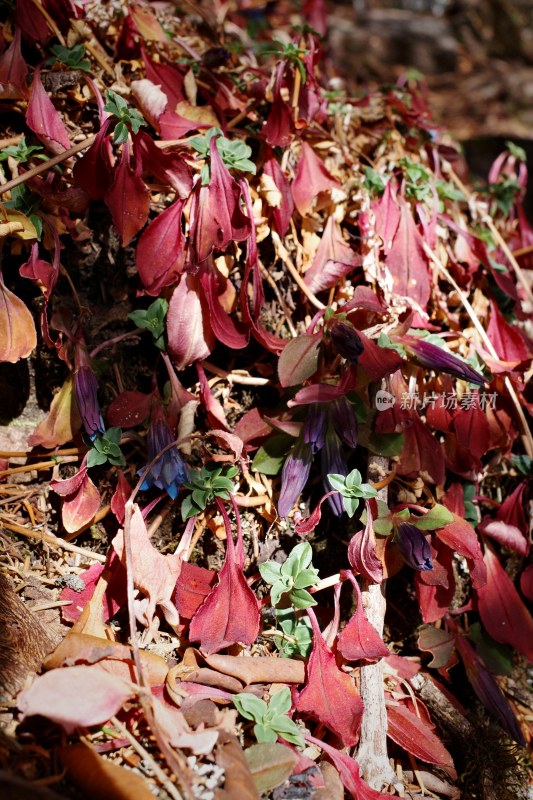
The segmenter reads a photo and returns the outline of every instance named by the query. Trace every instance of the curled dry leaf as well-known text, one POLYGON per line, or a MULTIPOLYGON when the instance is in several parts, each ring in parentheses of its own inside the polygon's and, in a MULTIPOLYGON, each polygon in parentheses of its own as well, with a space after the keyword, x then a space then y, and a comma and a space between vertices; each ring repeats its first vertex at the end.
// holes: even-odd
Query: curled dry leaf
POLYGON ((245 685, 257 683, 269 683, 300 684, 305 681, 305 662, 294 659, 265 656, 258 656, 251 658, 247 658, 225 655, 214 654, 206 656, 206 663, 214 669, 239 679, 245 685))
POLYGON ((30 447, 42 446, 46 448, 53 448, 72 440, 75 434, 81 426, 81 419, 75 399, 74 392, 73 376, 71 374, 53 398, 48 416, 40 423, 36 429, 28 438, 28 443, 30 447))
POLYGON ((6 287, 0 270, 0 361, 14 363, 28 356, 36 346, 37 342, 35 325, 32 316, 24 302, 6 287))
POLYGON ((77 744, 59 748, 58 753, 61 762, 66 771, 67 778, 87 797, 104 797, 108 800, 153 800, 154 796, 145 780, 138 774, 104 758, 87 745, 81 744, 77 744))

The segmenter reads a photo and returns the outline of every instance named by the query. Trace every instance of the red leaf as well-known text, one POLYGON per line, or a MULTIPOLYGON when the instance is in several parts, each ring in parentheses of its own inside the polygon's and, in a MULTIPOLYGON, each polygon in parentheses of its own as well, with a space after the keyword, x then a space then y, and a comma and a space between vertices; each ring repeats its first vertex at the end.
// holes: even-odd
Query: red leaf
POLYGON ((62 521, 65 528, 69 533, 73 533, 91 521, 100 507, 100 495, 98 489, 89 477, 86 466, 82 466, 78 473, 72 477, 65 480, 51 480, 50 487, 53 491, 65 498, 62 505, 62 521))
POLYGON ((87 151, 75 164, 73 170, 74 181, 85 190, 93 200, 102 199, 106 194, 113 180, 113 165, 114 161, 108 132, 111 124, 111 120, 105 121, 97 134, 93 143, 87 151))
MULTIPOLYGON (((138 504, 133 504, 130 528, 131 545, 133 561, 133 580, 136 587, 140 588, 147 598, 136 602, 136 617, 144 624, 151 628, 156 606, 160 606, 169 625, 176 627, 179 621, 177 609, 171 599, 181 568, 181 556, 177 554, 163 555, 151 544, 143 517, 138 504)), ((121 561, 125 565, 124 538, 124 531, 120 530, 111 543, 121 561)))
POLYGON ((216 144, 216 137, 212 137, 210 144, 210 183, 206 186, 199 185, 193 196, 191 211, 191 237, 193 241, 197 262, 203 262, 215 248, 223 251, 231 241, 242 241, 249 236, 252 221, 241 211, 240 202, 241 191, 237 182, 232 178, 221 157, 216 144))
POLYGON ((161 289, 176 282, 177 278, 183 271, 185 267, 185 239, 182 227, 183 200, 177 200, 154 219, 148 226, 139 239, 136 251, 136 263, 138 272, 142 282, 148 294, 155 296, 159 295, 161 289))
POLYGON ((56 257, 53 265, 46 261, 38 258, 38 243, 33 243, 29 260, 21 266, 19 272, 21 276, 35 281, 41 285, 43 291, 44 297, 48 300, 52 291, 56 284, 59 273, 59 251, 56 247, 56 257))
POLYGON ((525 597, 529 600, 533 602, 533 564, 529 564, 523 571, 520 577, 520 588, 525 597))
POLYGON ((71 600, 72 605, 62 607, 62 616, 65 621, 76 623, 86 605, 92 598, 98 581, 105 569, 109 574, 107 586, 102 599, 102 622, 108 622, 126 602, 127 598, 126 579, 126 573, 115 552, 111 550, 105 567, 96 563, 80 575, 85 585, 85 589, 81 593, 67 587, 61 592, 60 600, 71 600))
POLYGON ((371 510, 372 506, 369 501, 365 501, 367 518, 365 528, 355 534, 350 541, 348 548, 348 559, 355 573, 361 574, 364 578, 373 583, 381 583, 383 579, 383 565, 376 553, 376 543, 373 525, 373 520, 371 510))
POLYGON ((387 703, 387 712, 388 724, 387 735, 397 744, 416 757, 426 762, 440 765, 454 780, 457 776, 452 758, 440 740, 429 726, 421 719, 405 707, 401 705, 394 705, 387 703))
POLYGON ((505 571, 488 542, 485 547, 484 561, 487 569, 488 579, 484 586, 477 588, 478 608, 483 624, 490 636, 498 642, 511 645, 533 662, 533 619, 521 599, 512 580, 505 571))
POLYGON ((403 362, 401 357, 398 352, 392 349, 380 347, 371 339, 367 337, 360 331, 358 331, 359 336, 364 346, 363 353, 360 355, 358 364, 371 381, 378 381, 382 378, 396 371, 401 367, 403 362))
POLYGON ((296 208, 303 217, 311 210, 314 198, 321 192, 335 188, 339 188, 339 182, 331 176, 320 159, 306 142, 302 142, 302 148, 296 176, 291 186, 292 194, 296 208))
POLYGON ((176 67, 164 62, 156 62, 151 59, 142 47, 142 53, 145 66, 146 78, 156 85, 160 86, 167 97, 169 103, 168 108, 173 109, 180 102, 186 99, 182 89, 183 85, 184 75, 176 67))
POLYGON ((284 237, 287 231, 294 208, 294 203, 289 183, 275 157, 271 156, 263 165, 263 172, 272 179, 281 195, 281 202, 279 208, 272 208, 272 214, 275 227, 280 237, 284 237))
POLYGON ((169 349, 173 362, 178 370, 183 369, 198 360, 205 359, 211 352, 215 344, 215 339, 210 322, 208 309, 203 292, 199 291, 198 279, 189 274, 184 274, 171 296, 167 318, 167 332, 169 349))
POLYGON ((410 207, 407 202, 402 201, 400 205, 400 221, 394 237, 391 249, 386 258, 386 263, 393 279, 393 288, 395 293, 414 302, 416 308, 426 309, 430 291, 427 261, 422 245, 422 238, 415 224, 410 207))
POLYGON ((495 303, 491 301, 491 312, 490 321, 487 329, 487 333, 499 357, 505 361, 511 363, 511 366, 516 366, 522 362, 530 359, 532 355, 530 348, 523 336, 516 326, 512 326, 506 322, 495 303))
POLYGON ((307 665, 307 681, 303 690, 297 694, 294 706, 298 711, 307 713, 317 719, 340 738, 344 747, 353 746, 358 740, 363 708, 363 703, 352 678, 338 668, 334 654, 324 641, 314 613, 311 609, 306 609, 313 627, 313 649, 307 665))
POLYGON ((40 76, 40 71, 38 67, 35 71, 31 89, 31 94, 26 113, 26 122, 28 126, 43 143, 47 147, 54 153, 58 154, 70 148, 71 144, 67 130, 59 115, 44 89, 40 76))
POLYGON ((404 429, 404 445, 398 468, 398 474, 405 475, 426 471, 437 485, 443 485, 445 476, 445 465, 441 445, 424 424, 415 410, 408 414, 412 424, 404 429))
POLYGON ((387 182, 383 195, 379 201, 375 201, 372 205, 372 209, 375 215, 375 227, 376 233, 383 239, 383 250, 386 257, 392 248, 399 225, 401 216, 400 208, 398 203, 394 183, 392 179, 387 182))
POLYGON ((181 617, 187 620, 192 618, 210 593, 217 576, 217 572, 183 561, 182 567, 172 598, 176 606, 181 617))
POLYGON ((282 99, 281 92, 285 63, 281 62, 278 67, 273 93, 273 100, 270 111, 263 127, 262 132, 269 144, 274 147, 285 147, 291 142, 294 126, 290 106, 282 99))
POLYGON ((281 386, 286 387, 301 384, 315 373, 318 367, 318 361, 322 336, 322 331, 314 334, 302 334, 290 341, 285 347, 278 360, 278 374, 281 386))
POLYGON ((219 291, 220 284, 230 283, 227 279, 221 276, 209 258, 202 266, 199 274, 199 278, 205 297, 209 311, 210 324, 217 340, 233 349, 242 349, 249 343, 249 330, 242 324, 237 325, 222 307, 219 298, 223 293, 219 291))
POLYGON ((17 0, 15 8, 15 17, 17 25, 22 31, 24 38, 28 40, 32 43, 36 42, 43 43, 50 38, 52 34, 42 13, 32 0, 17 0))
POLYGON ((453 417, 453 429, 461 446, 467 449, 477 458, 483 456, 490 446, 490 433, 488 421, 486 415, 477 403, 468 408, 457 407, 453 417))
POLYGON ((329 216, 312 264, 304 274, 304 282, 314 294, 336 285, 341 278, 349 274, 357 266, 361 265, 361 257, 353 251, 343 238, 338 225, 333 216, 329 216))
POLYGON ((338 772, 343 784, 354 800, 381 800, 385 796, 391 797, 388 793, 382 793, 371 788, 360 776, 359 767, 356 761, 345 753, 309 735, 305 735, 305 740, 319 747, 328 755, 338 772))
POLYGON ((468 563, 473 587, 478 589, 486 584, 487 578, 487 572, 483 560, 483 556, 477 534, 470 524, 455 514, 453 522, 435 531, 437 537, 450 548, 466 558, 468 563))
POLYGON ((137 690, 134 684, 128 682, 96 666, 75 666, 67 668, 55 669, 36 678, 31 687, 19 695, 17 703, 23 718, 34 715, 44 716, 62 726, 66 733, 70 734, 78 727, 88 727, 102 724, 119 711, 125 702, 136 694, 137 690))
POLYGON ((202 651, 206 654, 211 654, 238 642, 250 645, 255 642, 259 631, 260 617, 258 601, 249 586, 240 567, 236 564, 235 547, 231 533, 226 540, 226 554, 217 585, 213 588, 202 605, 191 620, 189 635, 191 641, 199 641, 202 651))
POLYGON ((192 187, 192 174, 184 159, 177 153, 158 147, 148 134, 141 130, 133 137, 135 157, 140 156, 143 172, 154 175, 157 179, 173 188, 181 199, 186 199, 190 194, 192 187))
POLYGON ((139 162, 136 171, 132 169, 130 163, 130 146, 127 140, 123 145, 121 159, 115 170, 114 180, 105 195, 105 201, 110 209, 114 224, 122 240, 122 245, 126 246, 139 231, 147 221, 150 207, 150 193, 140 176, 139 162))
POLYGON ((368 620, 363 607, 361 591, 357 582, 350 571, 344 571, 341 575, 341 580, 344 574, 351 582, 357 595, 357 608, 346 626, 338 637, 337 648, 346 661, 356 661, 362 659, 366 662, 374 662, 389 655, 389 651, 376 630, 368 620))
POLYGON ((4 283, 2 274, 0 270, 0 362, 6 362, 14 363, 28 356, 37 345, 36 331, 33 318, 25 303, 7 288, 4 283))
POLYGON ((138 391, 134 390, 120 393, 111 403, 107 411, 107 420, 110 425, 128 429, 141 424, 146 420, 149 414, 153 398, 153 393, 145 394, 138 391))
POLYGON ((500 544, 511 549, 515 552, 524 557, 528 555, 530 547, 529 541, 517 527, 500 520, 485 517, 478 527, 479 532, 483 533, 500 544))
POLYGON ((132 489, 122 470, 118 469, 117 472, 118 477, 116 489, 111 499, 110 506, 112 511, 120 525, 124 525, 125 513, 125 508, 127 501, 131 495, 132 489))
POLYGON ((432 571, 417 572, 415 576, 415 589, 423 620, 426 624, 431 623, 443 618, 449 608, 455 593, 455 579, 453 569, 453 553, 451 549, 434 537, 435 550, 432 546, 432 555, 434 568, 438 566, 445 569, 447 574, 447 583, 430 583, 432 571))
POLYGON ((0 57, 0 99, 25 99, 28 95, 28 88, 26 84, 26 76, 28 71, 28 67, 22 56, 20 41, 21 37, 20 32, 20 28, 16 28, 13 40, 8 48, 0 57))

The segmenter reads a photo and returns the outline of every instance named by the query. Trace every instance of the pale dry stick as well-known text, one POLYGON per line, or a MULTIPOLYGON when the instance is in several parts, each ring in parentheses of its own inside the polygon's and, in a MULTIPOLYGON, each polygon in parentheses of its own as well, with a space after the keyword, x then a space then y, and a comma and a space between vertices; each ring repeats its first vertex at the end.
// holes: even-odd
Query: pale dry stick
MULTIPOLYGON (((6 459, 22 457, 31 457, 31 455, 37 455, 37 457, 41 457, 37 454, 32 454, 28 451, 0 451, 0 458, 6 459)), ((67 448, 63 450, 60 450, 54 453, 54 457, 57 457, 71 455, 79 455, 79 449, 75 447, 73 448, 67 448)))
POLYGON ((307 286, 292 263, 288 252, 283 245, 279 236, 275 231, 271 231, 271 235, 275 248, 277 254, 287 268, 290 274, 300 289, 314 307, 319 310, 323 310, 327 307, 320 301, 316 297, 307 286))
POLYGON ((256 377, 250 375, 244 371, 227 371, 215 365, 208 361, 205 360, 200 363, 207 371, 221 378, 228 380, 228 382, 241 385, 260 386, 267 385, 270 381, 268 378, 256 377))
POLYGON ((24 183, 33 178, 45 172, 79 152, 89 147, 94 142, 95 134, 90 136, 74 145, 69 149, 21 174, 17 177, 0 186, 0 195, 4 194, 19 185, 24 183))
POLYGON ((31 0, 36 7, 39 13, 43 15, 51 29, 55 35, 62 46, 65 46, 66 44, 64 37, 51 16, 39 0, 31 0))
POLYGON ((52 460, 10 468, 0 471, 0 478, 10 475, 34 471, 37 471, 54 467, 58 465, 58 463, 68 463, 79 460, 77 457, 68 457, 59 462, 56 460, 52 460))
POLYGON ((123 738, 127 739, 133 748, 150 767, 160 784, 173 800, 183 800, 182 795, 151 755, 119 720, 114 715, 110 720, 114 728, 120 733, 123 738))
POLYGON ((480 206, 477 202, 474 197, 464 185, 451 167, 449 167, 449 174, 453 182, 457 187, 465 196, 469 203, 473 203, 480 213, 483 223, 487 225, 497 243, 505 254, 515 273, 518 280, 522 285, 531 304, 533 307, 533 292, 522 270, 515 257, 491 218, 480 206))
POLYGON ((78 554, 103 564, 106 562, 106 557, 87 549, 72 544, 56 537, 51 534, 46 534, 36 530, 32 530, 20 525, 5 520, 0 516, 0 525, 9 530, 22 535, 28 538, 32 538, 50 545, 60 550, 64 550, 78 554))
MULTIPOLYGON (((384 689, 384 670, 383 659, 376 663, 360 667, 360 691, 364 706, 357 757, 362 775, 372 788, 380 790, 385 786, 397 784, 397 779, 389 761, 387 745, 387 716, 384 689)), ((381 584, 364 582, 362 588, 362 601, 369 621, 381 637, 383 632, 386 607, 385 592, 386 581, 384 579, 381 584)), ((370 455, 367 475, 369 482, 377 482, 383 474, 389 470, 389 459, 380 456, 370 455)), ((386 503, 388 496, 387 484, 379 489, 377 497, 386 503)))
MULTIPOLYGON (((499 361, 499 357, 470 302, 447 269, 424 241, 423 243, 424 250, 430 259, 434 264, 442 273, 448 282, 453 286, 479 335, 492 357, 499 361)), ((522 439, 527 454, 533 458, 533 437, 518 397, 509 377, 505 377, 504 383, 515 408, 523 430, 522 439)))

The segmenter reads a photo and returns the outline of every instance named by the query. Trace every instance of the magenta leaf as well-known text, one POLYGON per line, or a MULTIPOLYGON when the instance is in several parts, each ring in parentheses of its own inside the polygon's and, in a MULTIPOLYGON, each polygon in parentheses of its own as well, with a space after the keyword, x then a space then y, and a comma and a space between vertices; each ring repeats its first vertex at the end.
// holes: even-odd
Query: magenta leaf
POLYGON ((44 89, 40 76, 40 69, 36 68, 34 75, 29 102, 26 113, 26 122, 28 126, 43 143, 47 147, 54 153, 58 154, 71 148, 71 144, 67 130, 58 113, 44 89))
POLYGON ((105 201, 110 209, 114 224, 122 239, 122 245, 126 246, 139 231, 147 221, 150 207, 150 193, 140 176, 140 164, 138 163, 136 169, 132 169, 130 162, 130 146, 127 140, 123 145, 121 159, 115 169, 114 180, 106 192, 105 201))
POLYGON ((209 317, 209 313, 205 297, 199 286, 198 278, 186 273, 182 276, 171 297, 167 317, 167 331, 169 351, 172 357, 173 362, 178 370, 183 369, 198 360, 202 360, 208 356, 214 347, 215 339, 209 317))
POLYGON ((0 57, 0 99, 25 99, 28 95, 28 88, 26 84, 26 76, 28 71, 28 67, 22 56, 20 43, 21 37, 20 28, 17 28, 10 46, 4 51, 0 57))
POLYGON ((347 578, 352 584, 357 597, 357 603, 356 610, 338 638, 337 645, 338 650, 346 661, 364 660, 366 662, 374 662, 389 655, 389 651, 382 639, 367 618, 362 603, 362 595, 357 581, 351 571, 342 571, 340 579, 347 578))
POLYGON ((296 176, 291 186, 292 194, 296 208, 302 216, 307 215, 311 209, 314 198, 321 192, 335 188, 339 188, 339 182, 329 173, 320 159, 306 142, 302 142, 302 149, 296 176))
POLYGON ((182 227, 183 200, 177 200, 157 216, 148 226, 139 239, 136 251, 136 262, 139 275, 147 293, 153 296, 159 295, 161 289, 166 286, 175 283, 179 275, 183 272, 185 265, 185 239, 182 227))

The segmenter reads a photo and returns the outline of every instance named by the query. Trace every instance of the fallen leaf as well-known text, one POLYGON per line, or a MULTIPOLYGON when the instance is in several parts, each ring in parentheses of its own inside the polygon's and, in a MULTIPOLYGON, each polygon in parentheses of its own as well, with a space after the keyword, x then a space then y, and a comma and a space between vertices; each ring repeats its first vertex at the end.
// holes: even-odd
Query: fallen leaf
POLYGON ((390 797, 389 793, 382 793, 373 789, 360 777, 359 766, 355 760, 345 753, 309 735, 305 735, 305 739, 323 750, 331 760, 338 772, 344 786, 354 800, 381 800, 385 795, 390 797))
POLYGON ((225 779, 224 788, 219 790, 217 794, 217 800, 259 800, 259 796, 243 750, 237 738, 228 732, 220 731, 215 751, 217 764, 225 770, 225 779))
POLYGON ((118 712, 126 701, 135 696, 137 689, 133 684, 106 672, 97 666, 76 666, 68 668, 55 669, 36 678, 33 684, 19 695, 17 704, 23 718, 35 715, 44 716, 63 727, 66 733, 70 734, 78 727, 88 727, 102 724, 118 712))
POLYGON ((0 57, 0 99, 25 99, 28 95, 28 88, 26 84, 26 76, 28 71, 28 67, 22 56, 21 47, 21 32, 19 26, 15 30, 13 39, 8 48, 4 51, 0 57))
POLYGON ((252 659, 226 655, 213 654, 205 657, 206 663, 214 669, 237 678, 246 685, 257 683, 265 683, 300 684, 305 681, 305 663, 299 660, 287 658, 280 658, 272 656, 254 656, 252 659))
POLYGON ((419 717, 404 706, 387 703, 387 718, 388 722, 387 735, 397 744, 416 757, 426 762, 437 764, 443 768, 454 780, 458 777, 453 765, 453 759, 440 740, 429 726, 419 717))
POLYGON ((104 797, 108 800, 153 800, 154 796, 145 780, 138 774, 118 764, 104 758, 87 745, 81 744, 74 744, 57 750, 61 762, 66 771, 66 777, 87 797, 93 798, 104 797))
POLYGON ((30 355, 37 344, 36 331, 33 318, 25 303, 6 287, 0 270, 0 361, 14 363, 30 355))
POLYGON ((296 208, 302 216, 306 216, 311 209, 314 198, 321 192, 335 188, 339 188, 339 183, 328 171, 322 161, 309 144, 303 142, 296 176, 291 186, 292 194, 296 208))
POLYGON ((67 130, 59 114, 44 89, 40 76, 39 66, 34 73, 30 97, 26 112, 26 123, 44 145, 56 155, 71 148, 71 144, 67 130))
POLYGON ((41 446, 47 448, 53 448, 72 440, 82 423, 74 396, 73 374, 71 374, 53 398, 48 416, 42 421, 28 438, 28 445, 32 447, 41 446))
POLYGON ((264 742, 247 748, 244 753, 258 793, 268 792, 285 781, 291 774, 298 760, 296 754, 289 748, 279 743, 273 742, 264 742))
POLYGON ((139 161, 135 169, 130 166, 130 146, 127 140, 123 145, 120 162, 115 168, 113 181, 105 193, 105 201, 110 210, 114 225, 120 236, 123 246, 128 245, 132 239, 140 230, 147 221, 150 208, 150 192, 140 177, 141 165, 139 161))

